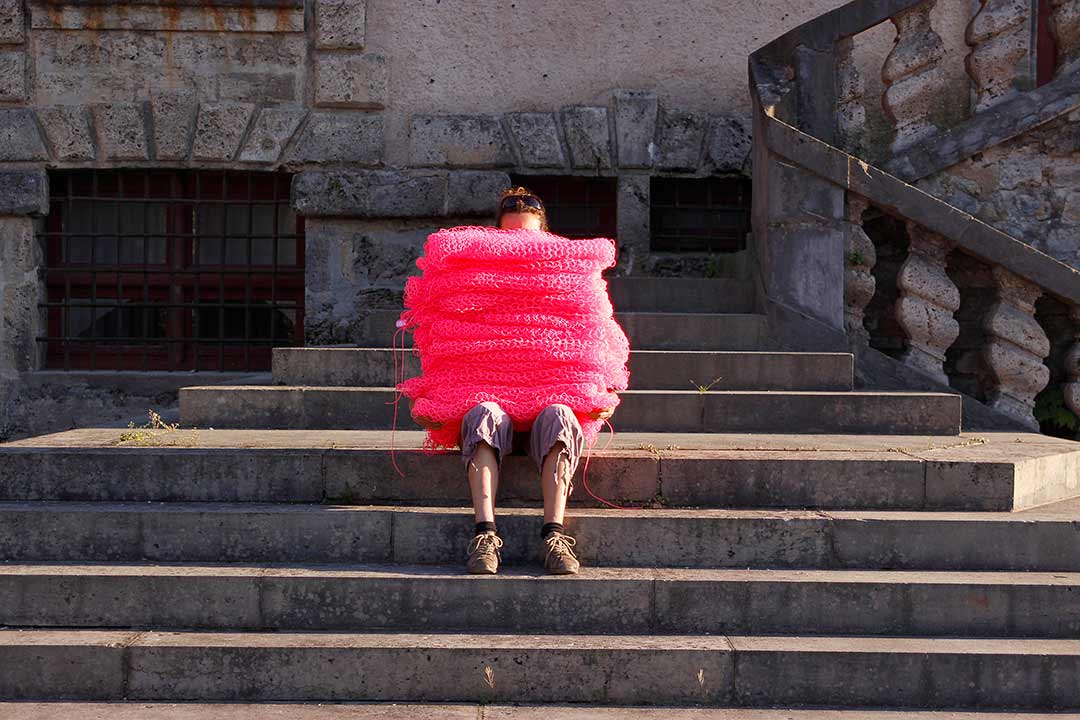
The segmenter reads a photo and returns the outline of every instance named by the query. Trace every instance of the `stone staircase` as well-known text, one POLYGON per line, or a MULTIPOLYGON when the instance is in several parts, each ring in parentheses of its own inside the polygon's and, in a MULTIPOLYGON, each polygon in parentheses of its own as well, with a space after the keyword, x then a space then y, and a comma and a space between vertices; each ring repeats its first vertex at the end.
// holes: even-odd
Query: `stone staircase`
MULTIPOLYGON (((872 433, 954 435, 960 431, 961 407, 959 395, 934 392, 854 391, 852 357, 849 353, 755 353, 764 341, 765 316, 753 313, 754 291, 750 283, 730 280, 639 278, 611 278, 612 303, 631 344, 631 389, 622 394, 616 423, 619 431, 700 433, 749 432, 872 433)), ((183 388, 180 392, 181 419, 186 426, 222 428, 323 428, 386 429, 394 422, 393 362, 389 346, 358 349, 286 348, 274 350, 274 386, 212 386, 183 388)), ((399 313, 387 310, 371 321, 375 332, 361 342, 386 345, 399 313)), ((410 353, 406 358, 409 376, 419 372, 418 359, 410 353)), ((399 420, 408 427, 417 428, 407 413, 399 412, 399 420)))
POLYGON ((875 717, 865 708, 900 708, 913 719, 917 708, 1038 709, 1080 706, 1080 444, 1034 434, 961 432, 958 394, 854 391, 850 353, 763 352, 751 328, 763 322, 744 286, 727 281, 617 280, 611 284, 620 319, 631 335, 633 387, 612 419, 618 432, 593 448, 587 473, 591 490, 630 509, 604 509, 577 486, 567 524, 577 538, 584 569, 574 577, 544 576, 533 556, 541 522, 539 485, 527 457, 507 457, 498 500, 505 566, 497 577, 469 576, 462 567, 473 519, 459 456, 418 452, 423 433, 403 423, 395 438, 399 477, 390 462, 388 333, 369 338, 371 347, 279 349, 274 358, 275 385, 185 389, 180 430, 80 429, 0 446, 0 717, 39 718, 49 712, 124 717, 137 706, 149 717, 428 717, 683 717, 679 706, 708 706, 694 717, 816 718, 822 705, 856 718, 875 717))

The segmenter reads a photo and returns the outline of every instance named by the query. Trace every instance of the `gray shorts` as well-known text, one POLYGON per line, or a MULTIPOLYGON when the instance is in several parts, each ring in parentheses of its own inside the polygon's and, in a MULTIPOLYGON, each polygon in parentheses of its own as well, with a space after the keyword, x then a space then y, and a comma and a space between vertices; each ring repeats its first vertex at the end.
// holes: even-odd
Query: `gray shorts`
POLYGON ((570 461, 571 475, 576 469, 584 446, 584 435, 579 422, 569 406, 562 404, 549 405, 540 412, 529 431, 515 437, 510 416, 496 402, 483 402, 470 409, 463 418, 461 429, 461 446, 463 461, 467 467, 480 440, 487 441, 495 450, 500 471, 504 456, 520 450, 527 443, 528 454, 541 472, 544 459, 556 442, 563 441, 565 448, 564 452, 570 461))

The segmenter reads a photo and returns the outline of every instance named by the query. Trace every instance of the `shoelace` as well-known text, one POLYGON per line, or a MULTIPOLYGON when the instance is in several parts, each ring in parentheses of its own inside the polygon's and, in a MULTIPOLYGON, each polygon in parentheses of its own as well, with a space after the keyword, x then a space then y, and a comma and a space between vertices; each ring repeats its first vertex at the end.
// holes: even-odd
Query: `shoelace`
POLYGON ((576 544, 576 538, 556 532, 552 532, 545 540, 548 550, 548 557, 554 552, 561 554, 563 553, 568 554, 576 559, 576 556, 571 548, 576 544))
POLYGON ((496 552, 503 547, 503 540, 493 533, 481 533, 474 537, 468 548, 468 554, 471 555, 475 551, 485 554, 491 554, 496 552))

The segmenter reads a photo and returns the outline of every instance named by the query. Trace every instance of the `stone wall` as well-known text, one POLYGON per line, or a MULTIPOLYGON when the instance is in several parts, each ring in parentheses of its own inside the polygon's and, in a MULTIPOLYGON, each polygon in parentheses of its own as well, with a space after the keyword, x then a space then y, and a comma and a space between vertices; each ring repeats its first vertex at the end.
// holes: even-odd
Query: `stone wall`
POLYGON ((1075 111, 1038 127, 1014 139, 993 147, 943 171, 920 180, 917 184, 920 188, 949 202, 1007 233, 1060 260, 1080 269, 1080 111, 1075 111))

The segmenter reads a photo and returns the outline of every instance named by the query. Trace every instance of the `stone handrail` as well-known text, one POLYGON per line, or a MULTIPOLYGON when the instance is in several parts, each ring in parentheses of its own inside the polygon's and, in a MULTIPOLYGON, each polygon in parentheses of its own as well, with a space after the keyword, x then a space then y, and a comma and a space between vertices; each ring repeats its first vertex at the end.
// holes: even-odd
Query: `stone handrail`
POLYGON ((933 121, 942 95, 942 42, 929 24, 934 0, 856 0, 794 29, 750 56, 750 87, 754 108, 754 223, 761 284, 769 301, 844 331, 853 349, 885 344, 868 329, 887 327, 897 336, 896 360, 932 382, 961 388, 1003 417, 1037 431, 1033 401, 1054 377, 1063 384, 1066 405, 1080 415, 1080 272, 906 182, 937 170, 988 144, 997 144, 1023 130, 985 134, 973 140, 973 128, 992 127, 1007 106, 1029 108, 1028 128, 1080 105, 1080 73, 1068 65, 1080 1, 1053 3, 1052 28, 1061 45, 1057 78, 1033 90, 1034 42, 1023 41, 1032 21, 1009 13, 1017 5, 983 0, 968 26, 968 71, 977 92, 973 115, 949 132, 933 121), (888 156, 881 162, 904 179, 841 149, 845 128, 855 115, 851 45, 854 36, 887 20, 896 25, 897 39, 881 70, 886 89, 881 102, 894 130, 888 156), (864 229, 864 215, 872 208, 901 222, 906 234, 906 255, 899 267, 876 268, 877 248, 864 229), (1071 320, 1070 348, 1052 368, 1047 363, 1054 345, 1036 317, 1036 301, 1045 296, 1071 320), (972 331, 979 335, 978 386, 970 377, 962 378, 947 354, 963 333, 969 346, 972 331), (892 303, 873 302, 881 279, 896 293, 892 303), (979 283, 954 282, 957 266, 979 283), (996 72, 1006 66, 1015 70, 1012 75, 996 72))

